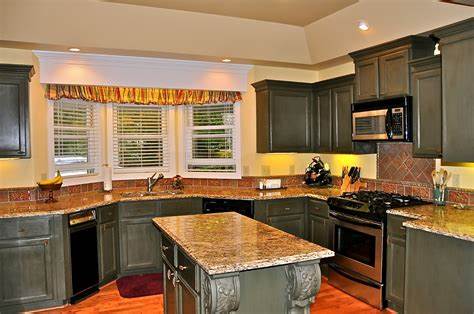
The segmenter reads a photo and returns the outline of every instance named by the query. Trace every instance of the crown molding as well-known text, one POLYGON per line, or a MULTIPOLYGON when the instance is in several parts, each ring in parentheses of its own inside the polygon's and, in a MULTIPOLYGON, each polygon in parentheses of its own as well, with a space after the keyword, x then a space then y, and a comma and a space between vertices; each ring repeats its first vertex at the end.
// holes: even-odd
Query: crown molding
POLYGON ((34 54, 38 57, 40 65, 40 82, 44 84, 96 85, 103 86, 146 87, 178 89, 221 90, 238 91, 246 91, 248 87, 248 72, 253 65, 235 64, 230 64, 202 61, 192 61, 172 59, 91 54, 33 50, 34 54))

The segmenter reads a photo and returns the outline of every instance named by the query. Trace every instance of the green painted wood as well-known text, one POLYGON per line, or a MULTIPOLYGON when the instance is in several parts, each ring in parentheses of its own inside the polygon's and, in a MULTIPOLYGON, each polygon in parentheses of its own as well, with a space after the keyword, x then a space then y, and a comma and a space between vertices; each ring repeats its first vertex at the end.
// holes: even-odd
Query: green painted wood
POLYGON ((184 314, 196 314, 200 313, 200 300, 199 295, 188 286, 185 282, 181 280, 182 277, 179 274, 178 278, 180 279, 177 284, 178 291, 179 309, 179 313, 184 314))
POLYGON ((354 148, 352 140, 352 119, 351 106, 354 101, 354 92, 353 83, 337 87, 331 89, 331 101, 332 111, 331 109, 333 123, 332 142, 332 151, 338 153, 354 153, 354 148))
POLYGON ((269 225, 278 229, 294 235, 301 238, 305 237, 305 214, 288 214, 290 215, 274 216, 268 217, 267 221, 269 225))
POLYGON ((163 270, 164 274, 164 296, 163 300, 164 306, 164 314, 178 314, 178 297, 176 285, 173 279, 176 274, 175 268, 167 263, 169 262, 164 262, 163 266, 164 266, 163 270))
POLYGON ((331 118, 331 93, 330 89, 326 88, 321 89, 317 88, 315 92, 315 96, 313 114, 313 150, 319 153, 332 152, 332 132, 333 128, 332 124, 333 122, 331 118))
POLYGON ((311 152, 311 115, 313 96, 311 84, 303 83, 269 80, 253 83, 256 93, 257 119, 257 152, 261 153, 276 152, 311 152))
POLYGON ((34 72, 33 66, 29 65, 18 65, 0 64, 0 158, 31 158, 30 147, 29 107, 29 81, 34 72))
POLYGON ((202 198, 186 198, 184 199, 180 199, 164 200, 160 201, 160 216, 168 216, 183 215, 202 214, 202 198))
POLYGON ((99 280, 101 285, 104 285, 117 278, 118 270, 119 259, 118 250, 118 226, 117 222, 112 221, 110 222, 103 223, 98 226, 99 237, 98 235, 99 257, 99 280))
POLYGON ((433 56, 426 58, 420 59, 410 62, 411 70, 411 79, 413 99, 413 156, 418 157, 439 158, 442 154, 442 103, 441 80, 441 56, 433 56))
POLYGON ((390 97, 399 95, 410 94, 409 85, 409 67, 407 66, 409 58, 409 52, 407 48, 403 50, 394 52, 383 55, 379 57, 379 80, 380 78, 379 87, 379 97, 390 97))
POLYGON ((474 243, 472 242, 414 229, 407 228, 406 249, 406 268, 404 302, 404 312, 421 314, 428 313, 432 314, 451 313, 474 313, 474 300, 473 296, 474 286, 474 243))
POLYGON ((356 82, 356 95, 357 101, 370 100, 375 99, 379 97, 379 64, 377 56, 369 59, 358 61, 355 62, 356 82))

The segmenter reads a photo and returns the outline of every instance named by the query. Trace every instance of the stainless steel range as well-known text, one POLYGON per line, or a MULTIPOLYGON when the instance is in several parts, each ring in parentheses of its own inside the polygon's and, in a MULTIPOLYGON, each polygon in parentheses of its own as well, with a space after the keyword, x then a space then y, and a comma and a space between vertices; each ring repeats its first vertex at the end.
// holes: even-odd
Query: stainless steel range
POLYGON ((425 204, 428 203, 416 197, 406 196, 376 191, 360 191, 355 193, 345 193, 339 197, 330 197, 328 201, 330 212, 331 247, 335 252, 335 257, 329 267, 329 283, 366 302, 380 309, 384 308, 385 261, 386 247, 386 210, 399 207, 425 204))

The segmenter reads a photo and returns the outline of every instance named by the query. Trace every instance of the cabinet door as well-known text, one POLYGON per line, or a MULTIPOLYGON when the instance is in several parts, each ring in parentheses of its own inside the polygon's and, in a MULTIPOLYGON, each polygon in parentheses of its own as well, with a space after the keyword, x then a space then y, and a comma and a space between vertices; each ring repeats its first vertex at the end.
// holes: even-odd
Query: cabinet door
POLYGON ((202 198, 188 198, 186 199, 164 200, 160 202, 160 216, 171 216, 184 215, 201 214, 203 209, 202 208, 202 198))
POLYGON ((280 90, 272 90, 270 93, 270 115, 271 119, 270 132, 270 142, 271 152, 311 152, 311 115, 312 91, 298 91, 290 90, 286 91, 280 90))
POLYGON ((328 219, 327 219, 311 214, 309 216, 309 221, 308 225, 309 229, 309 241, 327 248, 329 244, 328 224, 328 219))
POLYGON ((199 298, 197 294, 196 294, 185 284, 179 280, 178 289, 180 314, 195 314, 199 313, 199 298))
POLYGON ((405 239, 391 235, 389 235, 387 241, 387 280, 386 297, 389 302, 389 306, 395 310, 399 311, 403 311, 405 278, 405 239))
POLYGON ((352 133, 352 124, 351 105, 354 101, 353 96, 354 92, 353 89, 353 85, 349 85, 340 87, 331 89, 331 95, 332 99, 331 101, 333 125, 333 132, 332 151, 340 153, 349 153, 353 152, 352 133))
POLYGON ((157 272, 161 271, 162 264, 159 254, 161 245, 157 230, 152 223, 152 217, 147 218, 131 219, 121 221, 120 230, 120 247, 121 273, 150 272, 157 272))
POLYGON ((332 131, 331 108, 331 100, 330 89, 318 91, 315 95, 313 118, 313 150, 319 153, 326 152, 330 152, 332 147, 332 131))
POLYGON ((268 217, 268 224, 271 226, 281 230, 299 237, 304 238, 304 214, 297 214, 293 215, 278 216, 268 217))
POLYGON ((356 87, 357 101, 374 99, 378 98, 379 94, 379 68, 378 57, 368 59, 359 61, 355 63, 356 79, 356 87))
POLYGON ((39 238, 26 240, 13 240, 0 242, 0 307, 5 306, 32 302, 52 300, 53 296, 52 253, 50 241, 50 237, 39 238))
POLYGON ((379 57, 380 71, 380 96, 387 97, 392 96, 409 94, 409 79, 408 56, 408 50, 395 52, 379 57))
POLYGON ((164 306, 164 314, 178 314, 178 298, 176 285, 174 277, 177 274, 173 267, 169 266, 165 261, 163 270, 164 272, 164 300, 163 298, 164 306))
POLYGON ((29 157, 29 118, 28 87, 28 80, 26 79, 11 77, 0 74, 0 99, 1 103, 0 110, 0 157, 20 157, 22 158, 29 157))
POLYGON ((436 68, 418 72, 412 74, 413 106, 413 155, 417 157, 429 157, 436 158, 441 156, 442 150, 442 118, 441 114, 442 110, 441 79, 441 68, 436 68))
POLYGON ((115 279, 117 275, 118 269, 118 237, 117 222, 107 222, 99 225, 99 280, 102 285, 107 283, 115 279))

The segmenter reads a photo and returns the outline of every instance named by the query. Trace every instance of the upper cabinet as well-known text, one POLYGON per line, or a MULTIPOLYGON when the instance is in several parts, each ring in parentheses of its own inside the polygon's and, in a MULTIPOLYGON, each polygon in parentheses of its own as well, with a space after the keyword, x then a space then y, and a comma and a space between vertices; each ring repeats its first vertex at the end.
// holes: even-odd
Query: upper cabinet
POLYGON ((284 152, 311 152, 311 117, 313 97, 311 84, 281 81, 265 80, 252 84, 256 91, 257 121, 257 153, 284 152))
POLYGON ((34 72, 33 66, 27 65, 22 65, 0 64, 0 158, 30 158, 29 110, 29 81, 34 72))
POLYGON ((472 18, 434 31, 435 36, 440 38, 440 47, 442 59, 442 127, 442 138, 443 160, 450 162, 474 162, 474 106, 473 102, 474 96, 474 58, 473 54, 474 48, 474 18, 472 18))
POLYGON ((418 36, 409 36, 398 40, 350 53, 350 56, 354 59, 356 76, 355 81, 355 91, 356 101, 362 101, 410 94, 410 71, 408 62, 413 59, 425 57, 433 54, 434 47, 434 43, 430 38, 418 36))
POLYGON ((442 110, 441 63, 441 57, 438 55, 410 61, 411 73, 411 79, 413 100, 412 104, 413 126, 413 156, 420 157, 439 158, 442 153, 442 110))

